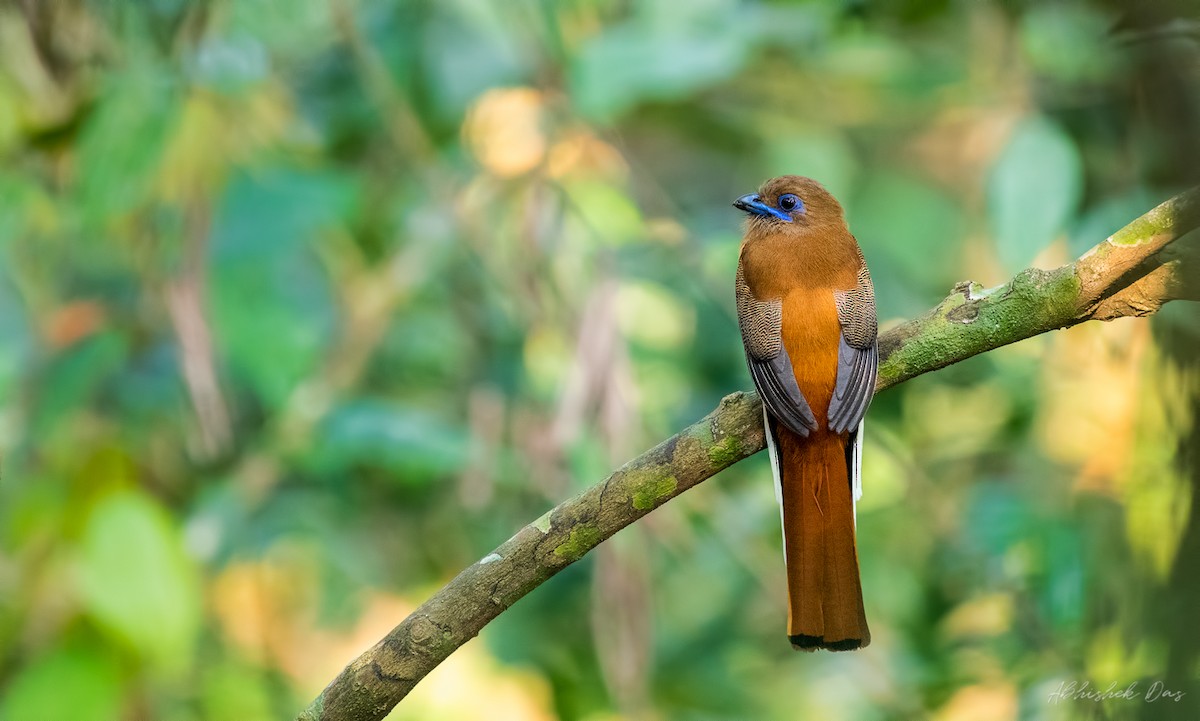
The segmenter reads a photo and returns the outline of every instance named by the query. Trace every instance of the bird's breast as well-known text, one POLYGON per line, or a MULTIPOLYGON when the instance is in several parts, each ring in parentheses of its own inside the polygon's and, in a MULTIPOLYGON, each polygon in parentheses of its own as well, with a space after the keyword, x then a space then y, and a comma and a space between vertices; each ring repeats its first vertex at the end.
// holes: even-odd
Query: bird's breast
POLYGON ((744 279, 752 294, 759 300, 782 300, 781 341, 789 356, 798 385, 821 427, 825 427, 827 411, 835 388, 841 332, 834 291, 853 287, 857 270, 856 256, 841 252, 840 244, 812 242, 806 243, 787 238, 768 238, 743 244, 740 260, 744 279))
POLYGON ((834 294, 831 288, 802 288, 794 288, 783 297, 782 316, 782 341, 791 361, 798 386, 813 411, 820 428, 826 426, 826 414, 834 392, 838 363, 838 352, 841 333, 834 294))

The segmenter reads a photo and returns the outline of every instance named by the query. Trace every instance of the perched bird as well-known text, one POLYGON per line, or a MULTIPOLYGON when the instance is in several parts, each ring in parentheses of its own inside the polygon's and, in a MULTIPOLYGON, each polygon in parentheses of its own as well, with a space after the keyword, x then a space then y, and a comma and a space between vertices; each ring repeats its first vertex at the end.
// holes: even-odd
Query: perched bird
POLYGON ((769 454, 781 509, 789 598, 788 637, 795 649, 851 650, 866 646, 871 641, 863 604, 855 539, 855 504, 860 494, 861 423, 874 392, 878 365, 876 312, 872 282, 861 250, 845 223, 842 206, 821 184, 809 178, 789 175, 768 180, 758 192, 739 197, 732 205, 748 214, 736 277, 736 301, 740 330, 751 375, 764 404, 769 454))

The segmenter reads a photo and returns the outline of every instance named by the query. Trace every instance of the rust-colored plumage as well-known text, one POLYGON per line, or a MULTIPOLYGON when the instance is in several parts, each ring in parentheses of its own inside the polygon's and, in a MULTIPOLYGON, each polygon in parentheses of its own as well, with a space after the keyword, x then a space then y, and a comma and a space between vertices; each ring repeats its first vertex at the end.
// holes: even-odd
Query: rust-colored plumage
POLYGON ((734 205, 749 214, 740 255, 736 283, 739 322, 751 373, 764 402, 773 466, 781 502, 789 597, 788 635, 795 648, 845 650, 866 646, 870 640, 863 604, 855 541, 854 507, 860 423, 873 393, 877 368, 876 319, 873 290, 861 251, 846 226, 840 204, 816 181, 798 176, 783 176, 766 182, 758 193, 741 197, 734 205))

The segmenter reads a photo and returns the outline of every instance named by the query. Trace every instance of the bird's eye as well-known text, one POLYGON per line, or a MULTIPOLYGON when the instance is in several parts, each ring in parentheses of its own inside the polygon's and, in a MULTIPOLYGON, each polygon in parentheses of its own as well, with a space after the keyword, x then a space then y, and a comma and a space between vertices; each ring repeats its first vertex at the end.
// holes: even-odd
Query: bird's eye
POLYGON ((781 196, 778 201, 779 208, 787 212, 792 212, 803 205, 798 196, 794 194, 789 193, 781 196))

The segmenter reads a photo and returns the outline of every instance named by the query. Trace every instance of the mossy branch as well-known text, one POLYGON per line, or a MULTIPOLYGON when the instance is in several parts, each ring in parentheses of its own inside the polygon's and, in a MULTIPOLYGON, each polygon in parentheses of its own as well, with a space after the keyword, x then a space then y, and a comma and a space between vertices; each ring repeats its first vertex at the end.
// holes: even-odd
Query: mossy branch
MULTIPOLYGON (((302 721, 375 721, 383 718, 428 673, 516 601, 612 535, 678 495, 764 447, 760 402, 756 394, 739 392, 725 397, 711 414, 624 465, 601 482, 552 509, 449 582, 370 649, 351 662, 298 717, 302 721)), ((1200 189, 1194 189, 1161 204, 1092 249, 1076 262, 1050 271, 1028 269, 1000 287, 987 290, 972 282, 960 283, 935 309, 880 336, 880 369, 877 391, 962 360, 1035 335, 1087 321, 1149 315, 1174 298, 1200 300, 1200 252, 1172 242, 1200 225, 1200 189)))

